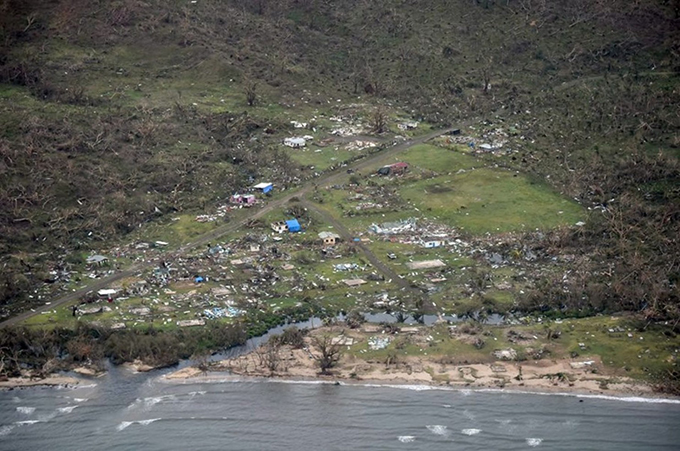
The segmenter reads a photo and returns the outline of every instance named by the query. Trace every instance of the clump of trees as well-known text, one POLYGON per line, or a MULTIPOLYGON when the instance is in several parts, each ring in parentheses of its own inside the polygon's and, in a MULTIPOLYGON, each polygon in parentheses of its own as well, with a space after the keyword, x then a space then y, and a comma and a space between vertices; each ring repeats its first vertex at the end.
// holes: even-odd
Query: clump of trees
POLYGON ((245 329, 240 325, 225 325, 212 324, 202 328, 181 329, 161 332, 153 328, 112 331, 107 328, 80 323, 76 328, 33 329, 22 327, 14 327, 4 328, 0 334, 0 375, 10 377, 19 376, 24 368, 36 376, 44 376, 54 371, 80 365, 101 368, 103 359, 109 359, 115 364, 140 360, 149 365, 158 367, 169 366, 189 357, 227 348, 245 343, 247 336, 245 329))
POLYGON ((328 332, 320 334, 311 337, 311 344, 316 352, 312 353, 312 357, 316 360, 319 366, 321 374, 328 375, 332 374, 330 370, 339 362, 342 355, 342 346, 339 342, 334 342, 335 335, 328 332))

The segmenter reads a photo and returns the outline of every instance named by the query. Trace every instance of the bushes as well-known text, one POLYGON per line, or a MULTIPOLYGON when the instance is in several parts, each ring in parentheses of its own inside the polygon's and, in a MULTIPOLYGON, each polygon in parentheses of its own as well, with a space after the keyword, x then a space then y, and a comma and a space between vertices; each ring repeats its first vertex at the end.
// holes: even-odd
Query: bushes
POLYGON ((297 349, 304 347, 304 337, 307 331, 305 330, 301 330, 295 326, 291 326, 284 331, 281 335, 272 336, 270 340, 281 345, 287 345, 297 349))
POLYGON ((222 325, 215 323, 203 328, 159 332, 157 329, 115 331, 83 324, 74 329, 58 328, 50 330, 21 328, 17 327, 3 329, 0 333, 0 350, 3 357, 0 366, 0 374, 8 376, 17 376, 22 364, 35 371, 41 371, 50 361, 57 360, 57 364, 52 366, 53 370, 67 368, 75 364, 96 364, 104 358, 109 358, 115 364, 140 360, 153 366, 169 366, 189 357, 194 354, 216 351, 245 343, 247 334, 240 325, 222 325))

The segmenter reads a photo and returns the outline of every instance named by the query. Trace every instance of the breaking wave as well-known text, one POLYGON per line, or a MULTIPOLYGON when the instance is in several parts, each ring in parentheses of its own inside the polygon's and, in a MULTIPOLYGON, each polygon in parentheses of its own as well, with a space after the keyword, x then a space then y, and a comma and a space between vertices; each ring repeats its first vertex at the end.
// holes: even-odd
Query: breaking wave
POLYGON ((161 419, 162 418, 156 418, 152 419, 133 421, 124 421, 120 423, 117 427, 117 431, 121 431, 125 429, 133 424, 138 424, 144 426, 148 425, 152 423, 161 419))
POLYGON ((427 429, 435 435, 448 436, 450 432, 448 431, 447 426, 439 425, 426 425, 427 429))
POLYGON ((35 412, 36 408, 34 407, 18 407, 16 408, 17 412, 27 415, 30 415, 35 412))
POLYGON ((23 421, 19 421, 14 423, 15 425, 19 425, 21 426, 26 425, 30 425, 35 424, 40 422, 40 420, 25 420, 23 421))
POLYGON ((15 425, 7 425, 0 427, 0 437, 8 435, 15 427, 15 425))
POLYGON ((660 398, 632 397, 605 395, 587 394, 556 392, 542 392, 515 390, 507 390, 490 388, 474 390, 477 392, 484 393, 499 393, 525 395, 550 396, 555 396, 572 397, 584 399, 596 399, 617 401, 624 402, 649 403, 672 404, 680 404, 680 399, 660 398))
POLYGON ((481 431, 480 429, 468 428, 470 429, 465 429, 461 430, 461 433, 469 436, 476 435, 480 433, 481 431))
POLYGON ((510 389, 482 388, 464 388, 426 385, 386 383, 348 383, 339 381, 306 380, 284 379, 274 379, 258 377, 238 376, 228 376, 226 377, 199 381, 203 384, 226 383, 277 383, 303 385, 333 385, 365 387, 400 389, 415 391, 429 391, 429 390, 458 392, 464 396, 469 396, 475 393, 495 393, 507 395, 517 394, 522 395, 553 396, 566 396, 570 397, 600 399, 628 402, 663 403, 680 404, 680 399, 632 397, 587 394, 531 391, 510 389))
POLYGON ((542 443, 543 439, 541 438, 527 438, 526 441, 528 445, 532 447, 536 447, 540 445, 542 443))
POLYGON ((415 436, 399 436, 398 439, 400 442, 405 443, 410 443, 415 441, 415 436))
POLYGON ((170 400, 175 399, 175 395, 166 395, 162 396, 143 398, 138 398, 131 404, 126 408, 131 409, 141 406, 145 409, 149 409, 155 405, 162 402, 166 400, 170 400))
POLYGON ((77 405, 73 406, 69 406, 56 409, 61 413, 71 413, 74 409, 78 407, 77 405))

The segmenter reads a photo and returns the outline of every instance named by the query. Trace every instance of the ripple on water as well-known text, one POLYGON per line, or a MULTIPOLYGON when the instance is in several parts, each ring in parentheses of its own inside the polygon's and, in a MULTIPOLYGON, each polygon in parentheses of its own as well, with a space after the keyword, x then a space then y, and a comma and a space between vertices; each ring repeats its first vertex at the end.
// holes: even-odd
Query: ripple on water
POLYGON ((17 412, 22 413, 20 414, 30 415, 35 412, 36 408, 34 407, 25 407, 21 406, 16 408, 17 412))

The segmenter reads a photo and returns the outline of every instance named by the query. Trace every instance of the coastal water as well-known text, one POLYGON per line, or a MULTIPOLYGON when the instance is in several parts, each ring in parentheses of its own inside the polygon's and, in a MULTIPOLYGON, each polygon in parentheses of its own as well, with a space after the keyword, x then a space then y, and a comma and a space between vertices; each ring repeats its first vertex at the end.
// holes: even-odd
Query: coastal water
POLYGON ((304 382, 234 379, 208 383, 170 383, 159 380, 160 373, 134 374, 113 367, 108 375, 82 388, 33 388, 0 392, 0 450, 7 450, 265 450, 402 450, 411 449, 434 450, 515 450, 538 449, 563 450, 632 450, 677 449, 680 442, 680 402, 674 401, 606 398, 476 391, 453 389, 445 390, 414 386, 336 385, 304 382))

